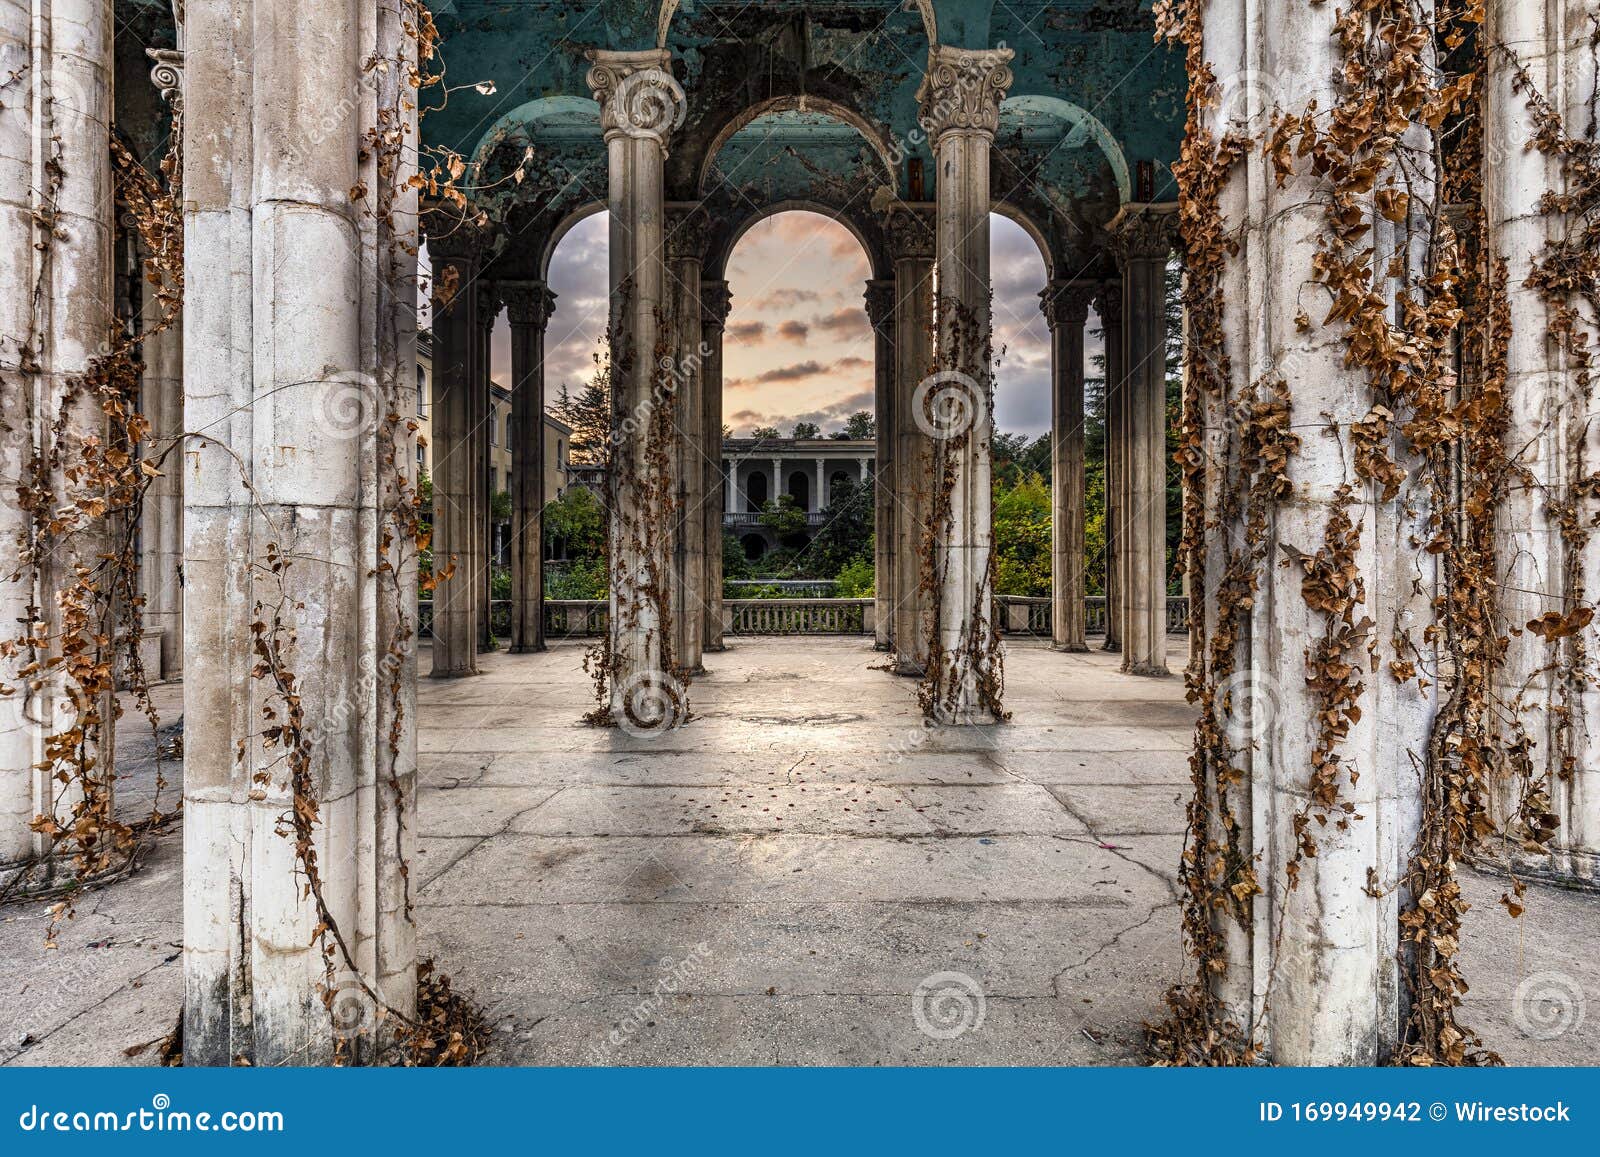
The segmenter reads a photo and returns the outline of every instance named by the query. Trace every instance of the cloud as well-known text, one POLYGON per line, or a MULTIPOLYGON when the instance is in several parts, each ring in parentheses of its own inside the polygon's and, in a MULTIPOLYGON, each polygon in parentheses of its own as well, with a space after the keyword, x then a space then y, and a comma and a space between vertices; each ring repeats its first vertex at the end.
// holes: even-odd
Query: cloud
POLYGON ((859 356, 846 356, 835 361, 830 368, 834 371, 868 368, 873 366, 873 362, 859 356))
POLYGON ((783 382, 796 381, 817 376, 826 372, 826 368, 814 359, 798 363, 774 368, 758 374, 754 381, 760 383, 783 382))
POLYGON ((777 334, 787 340, 798 343, 804 343, 809 336, 810 328, 806 323, 793 319, 782 322, 777 328, 777 334))
POLYGON ((727 324, 725 332, 725 338, 745 344, 759 344, 765 339, 767 328, 766 323, 759 321, 743 321, 727 324))
POLYGON ((756 298, 751 304, 751 308, 758 310, 769 310, 791 308, 796 305, 820 301, 822 295, 814 290, 792 287, 782 287, 756 298))
POLYGON ((870 333, 870 326, 864 308, 858 307, 844 307, 831 313, 813 320, 813 325, 836 337, 864 336, 870 333))

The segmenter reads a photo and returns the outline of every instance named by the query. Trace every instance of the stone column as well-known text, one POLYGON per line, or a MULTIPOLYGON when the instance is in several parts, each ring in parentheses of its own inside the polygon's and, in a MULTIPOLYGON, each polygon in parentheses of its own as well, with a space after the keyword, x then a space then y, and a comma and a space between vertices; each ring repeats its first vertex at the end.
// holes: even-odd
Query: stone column
POLYGON ((1120 420, 1121 493, 1126 499, 1118 526, 1123 561, 1120 569, 1122 670, 1135 675, 1162 676, 1168 674, 1166 659, 1166 342, 1165 273, 1174 238, 1175 206, 1127 205, 1109 228, 1122 277, 1123 314, 1122 343, 1124 371, 1120 420))
POLYGON ((436 678, 479 674, 477 660, 482 594, 479 537, 475 529, 478 509, 476 431, 482 424, 477 398, 483 393, 474 374, 473 349, 481 329, 478 314, 476 240, 468 227, 438 209, 428 218, 428 247, 433 266, 433 381, 432 385, 433 489, 432 555, 435 575, 454 571, 433 590, 432 654, 431 675, 436 678))
MULTIPOLYGON (((1564 246, 1580 245, 1584 223, 1573 215, 1542 211, 1546 192, 1571 192, 1575 178, 1569 164, 1538 149, 1530 93, 1517 86, 1517 68, 1499 50, 1490 50, 1485 133, 1500 155, 1483 169, 1484 204, 1490 232, 1490 261, 1506 262, 1505 301, 1510 334, 1505 353, 1508 422, 1503 441, 1513 465, 1499 517, 1498 554, 1507 652, 1498 682, 1505 721, 1509 743, 1525 737, 1559 823, 1545 855, 1513 852, 1521 871, 1590 883, 1600 880, 1600 679, 1596 675, 1597 634, 1594 625, 1553 641, 1525 628, 1535 620, 1573 615, 1600 598, 1600 543, 1593 529, 1600 515, 1593 479, 1600 453, 1600 419, 1588 373, 1556 337, 1558 308, 1573 311, 1566 324, 1592 339, 1600 325, 1591 302, 1578 292, 1552 301, 1529 276, 1564 246)), ((1489 43, 1508 46, 1538 96, 1548 101, 1569 135, 1580 138, 1592 120, 1596 67, 1592 42, 1594 3, 1532 4, 1495 0, 1487 5, 1489 43)), ((1523 786, 1520 775, 1506 785, 1496 818, 1512 821, 1523 786)))
POLYGON ((1102 650, 1119 653, 1122 645, 1121 619, 1124 581, 1122 571, 1127 558, 1121 524, 1126 517, 1127 497, 1123 492, 1126 433, 1123 422, 1124 402, 1123 304, 1121 282, 1104 283, 1094 305, 1102 324, 1105 366, 1105 447, 1104 484, 1106 557, 1105 564, 1105 634, 1102 650))
POLYGON ((677 463, 671 432, 673 403, 670 379, 657 371, 667 337, 660 322, 668 303, 663 246, 663 169, 670 133, 682 123, 686 111, 665 50, 630 52, 591 50, 588 83, 600 107, 608 157, 608 206, 610 217, 611 348, 616 432, 609 473, 611 600, 609 623, 609 692, 612 717, 644 727, 670 725, 680 720, 681 690, 674 685, 673 528, 670 521, 677 463))
POLYGON ((415 212, 404 160, 383 174, 366 136, 380 123, 415 137, 399 52, 415 57, 400 5, 383 0, 334 7, 312 0, 242 0, 189 6, 184 188, 186 287, 184 359, 187 424, 206 436, 189 441, 185 457, 186 623, 184 835, 184 1059, 189 1064, 313 1065, 372 1056, 373 1035, 350 1035, 350 1026, 378 1026, 380 1006, 414 1015, 415 939, 407 859, 414 836, 415 569, 399 539, 415 446, 405 428, 415 361, 415 212), (307 838, 316 860, 300 854, 290 818, 314 810, 307 838), (344 94, 352 113, 329 129, 328 94, 344 94), (368 214, 386 180, 395 183, 392 211, 368 214), (303 726, 300 744, 274 731, 303 726), (292 673, 295 711, 280 684, 292 673), (368 72, 373 58, 392 62, 387 70, 368 72), (351 202, 356 187, 374 200, 351 202))
POLYGON ((707 501, 708 471, 714 440, 707 424, 703 375, 701 273, 709 222, 705 213, 696 207, 675 209, 668 214, 665 238, 669 264, 667 290, 670 344, 661 360, 661 369, 671 376, 674 393, 673 427, 676 449, 677 506, 675 538, 674 653, 677 664, 690 674, 703 674, 702 656, 706 630, 707 501))
MULTIPOLYGON (((181 677, 183 669, 183 597, 182 448, 168 453, 160 475, 150 479, 143 499, 141 517, 140 593, 144 597, 143 622, 145 633, 161 632, 161 676, 167 680, 181 677)), ((156 455, 166 450, 183 431, 182 334, 180 322, 175 322, 165 331, 147 336, 142 343, 141 410, 151 424, 151 449, 156 455)), ((160 312, 153 286, 144 285, 144 324, 154 324, 160 312)))
POLYGON ((938 295, 936 306, 937 374, 919 387, 913 404, 934 429, 933 590, 935 633, 926 689, 932 718, 954 724, 994 722, 1000 714, 1000 655, 993 599, 991 461, 993 406, 990 259, 990 148, 998 125, 999 105, 1011 81, 1011 49, 971 51, 935 44, 919 96, 938 169, 936 251, 938 295))
POLYGON ((477 287, 478 298, 477 329, 473 331, 469 359, 471 379, 476 383, 469 397, 471 422, 470 435, 474 456, 474 556, 480 567, 475 577, 478 602, 478 650, 483 653, 498 650, 498 643, 492 625, 492 583, 494 562, 493 473, 493 450, 499 436, 498 417, 493 398, 490 371, 490 346, 495 321, 503 305, 498 285, 480 283, 477 287))
POLYGON ((722 453, 723 439, 723 342, 731 301, 727 281, 701 281, 701 334, 706 353, 701 367, 704 404, 705 459, 704 544, 705 557, 704 622, 703 651, 718 652, 725 650, 723 612, 723 511, 735 512, 737 496, 732 463, 725 472, 722 453))
POLYGON ((1041 294, 1042 306, 1050 326, 1052 345, 1052 555, 1052 641, 1056 650, 1086 652, 1084 564, 1085 481, 1084 450, 1084 328, 1096 287, 1082 283, 1052 281, 1041 294))
MULTIPOLYGON (((1439 669, 1429 629, 1429 600, 1436 596, 1426 541, 1430 504, 1427 479, 1413 476, 1391 501, 1359 469, 1353 430, 1384 402, 1361 367, 1347 362, 1349 336, 1339 320, 1324 323, 1311 295, 1319 280, 1319 245, 1329 232, 1328 188, 1309 157, 1294 157, 1282 175, 1257 151, 1245 176, 1250 192, 1246 219, 1227 223, 1242 234, 1238 260, 1248 260, 1244 300, 1227 303, 1235 324, 1248 328, 1251 364, 1236 371, 1262 405, 1285 404, 1278 429, 1296 439, 1285 451, 1279 494, 1252 500, 1266 503, 1255 589, 1249 593, 1250 667, 1227 682, 1238 746, 1249 750, 1251 863, 1264 891, 1251 905, 1255 1029, 1274 1063, 1289 1065, 1373 1065, 1389 1061, 1399 1045, 1406 997, 1400 922, 1420 810, 1419 770, 1428 758, 1437 687, 1395 677, 1391 666, 1403 658, 1425 673, 1439 669), (1318 821, 1312 791, 1320 768, 1336 795, 1327 822, 1318 821), (1340 655, 1353 666, 1342 689, 1335 684, 1340 655)), ((1271 97, 1284 112, 1334 108, 1344 64, 1332 6, 1262 3, 1244 43, 1276 85, 1271 97)), ((1384 270, 1387 229, 1371 199, 1357 207, 1379 249, 1374 267, 1384 270)), ((1409 162, 1375 175, 1377 187, 1427 176, 1409 162)), ((1403 462, 1405 439, 1383 435, 1388 452, 1403 462)), ((1252 437, 1279 436, 1263 425, 1252 437)), ((1217 533, 1241 535, 1238 524, 1217 533)))
POLYGON ((893 521, 894 559, 892 571, 892 643, 895 654, 895 674, 920 677, 925 672, 932 634, 931 603, 924 586, 929 538, 929 511, 932 493, 932 436, 918 419, 913 402, 918 386, 933 372, 933 260, 934 233, 931 221, 922 212, 906 209, 891 214, 887 228, 895 270, 893 427, 893 521))
MULTIPOLYGON (((874 539, 875 649, 887 651, 893 646, 896 494, 895 475, 895 283, 893 279, 868 280, 865 295, 867 315, 874 334, 874 389, 876 474, 874 490, 874 539)), ((863 459, 862 482, 870 478, 863 459)))
POLYGON ((557 298, 543 282, 501 282, 500 291, 507 308, 511 340, 513 458, 512 481, 513 514, 511 541, 513 607, 511 653, 531 653, 545 651, 544 616, 542 512, 546 503, 545 484, 544 360, 546 328, 557 298))
POLYGON ((47 764, 46 740, 80 724, 98 734, 84 749, 97 764, 97 795, 109 809, 114 758, 111 740, 112 697, 80 706, 83 683, 61 662, 62 596, 78 586, 77 566, 94 566, 113 543, 107 519, 94 520, 41 544, 43 556, 32 568, 18 558, 30 544, 30 518, 17 501, 17 486, 31 484, 30 459, 58 460, 49 483, 63 506, 93 497, 87 485, 66 477, 65 468, 80 461, 86 439, 102 440, 108 427, 96 394, 78 388, 95 359, 105 354, 114 323, 112 188, 109 158, 113 57, 112 7, 96 0, 0 4, 0 34, 17 52, 4 68, 16 70, 0 97, 0 350, 0 576, 0 610, 0 638, 15 640, 42 630, 50 643, 0 662, 0 684, 10 689, 0 701, 0 870, 47 854, 53 841, 30 830, 35 817, 51 816, 64 825, 83 795, 81 781, 64 786, 56 775, 78 774, 47 764), (17 672, 37 658, 42 670, 30 681, 17 672), (35 224, 49 220, 53 233, 35 224))
POLYGON ((829 501, 828 483, 825 460, 819 457, 815 462, 815 467, 817 480, 815 500, 815 510, 819 513, 827 508, 829 501))

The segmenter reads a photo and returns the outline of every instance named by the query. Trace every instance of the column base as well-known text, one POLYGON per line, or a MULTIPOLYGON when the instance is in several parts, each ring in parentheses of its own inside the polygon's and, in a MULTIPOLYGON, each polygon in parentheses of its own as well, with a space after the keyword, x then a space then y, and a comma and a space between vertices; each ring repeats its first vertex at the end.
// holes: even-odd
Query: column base
POLYGON ((890 672, 897 677, 922 678, 926 674, 925 667, 902 659, 897 659, 890 672))
POLYGON ((720 643, 713 644, 707 644, 703 646, 704 653, 720 653, 724 652, 728 649, 725 643, 720 643))
POLYGON ((431 670, 427 676, 428 679, 444 680, 473 677, 481 675, 482 671, 475 668, 470 669, 444 670, 437 669, 431 670))
POLYGON ((507 654, 530 654, 547 652, 548 648, 546 644, 541 643, 532 645, 516 644, 511 646, 508 650, 507 654))
POLYGON ((1132 664, 1123 666, 1123 673, 1141 677, 1162 678, 1170 677, 1171 671, 1163 664, 1132 664))
POLYGON ((1090 649, 1087 643, 1052 643, 1052 649, 1064 653, 1088 653, 1090 649))
POLYGON ((1121 653, 1121 648, 1120 643, 1112 640, 1108 640, 1101 645, 1100 649, 1105 652, 1110 653, 1121 653))

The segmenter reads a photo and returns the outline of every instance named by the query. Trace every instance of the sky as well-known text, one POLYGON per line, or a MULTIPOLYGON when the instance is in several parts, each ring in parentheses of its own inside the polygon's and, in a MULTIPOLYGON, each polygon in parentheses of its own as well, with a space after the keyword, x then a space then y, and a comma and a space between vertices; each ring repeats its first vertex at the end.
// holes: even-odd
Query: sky
MULTIPOLYGON (((799 420, 813 422, 829 433, 855 411, 872 408, 874 346, 864 304, 865 281, 871 276, 866 255, 850 230, 829 218, 803 211, 788 211, 760 221, 739 240, 726 270, 732 303, 724 343, 724 418, 739 436, 758 426, 776 426, 786 435, 799 420)), ((999 215, 990 218, 995 342, 1000 361, 997 373, 996 420, 999 431, 1037 436, 1048 431, 1050 422, 1050 344, 1037 296, 1045 282, 1045 266, 1035 242, 1018 225, 999 215)), ((593 373, 594 355, 604 337, 607 305, 608 218, 602 211, 576 224, 556 247, 547 276, 558 301, 546 337, 546 397, 555 399, 561 382, 575 388, 593 373)), ((509 382, 509 330, 503 314, 492 336, 491 368, 496 381, 509 382)), ((1090 359, 1099 349, 1092 315, 1085 335, 1090 359)))

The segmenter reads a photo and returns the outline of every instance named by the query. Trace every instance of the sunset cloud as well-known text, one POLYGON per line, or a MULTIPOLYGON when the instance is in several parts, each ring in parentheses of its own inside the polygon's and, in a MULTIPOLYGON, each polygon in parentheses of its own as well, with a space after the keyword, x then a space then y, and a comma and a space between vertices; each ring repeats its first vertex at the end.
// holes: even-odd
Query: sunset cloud
POLYGON ((806 323, 797 320, 791 319, 783 322, 776 328, 779 336, 787 340, 798 343, 804 342, 809 337, 810 329, 806 323))

